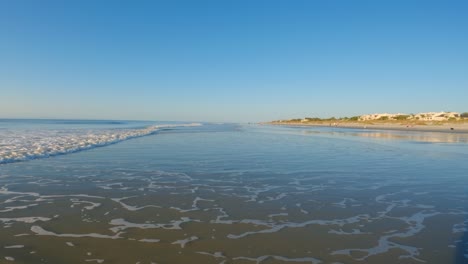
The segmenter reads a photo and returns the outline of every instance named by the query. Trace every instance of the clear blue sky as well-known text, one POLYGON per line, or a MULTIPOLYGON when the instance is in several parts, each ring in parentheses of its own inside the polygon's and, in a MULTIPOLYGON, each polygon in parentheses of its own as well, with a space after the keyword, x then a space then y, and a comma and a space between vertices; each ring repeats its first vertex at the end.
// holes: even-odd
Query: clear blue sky
POLYGON ((306 1, 285 0, 147 1, 108 1, 80 0, 72 1, 0 0, 0 117, 19 118, 71 118, 212 121, 258 121, 309 116, 348 116, 378 112, 468 111, 468 1, 389 0, 385 1, 310 0, 306 1))

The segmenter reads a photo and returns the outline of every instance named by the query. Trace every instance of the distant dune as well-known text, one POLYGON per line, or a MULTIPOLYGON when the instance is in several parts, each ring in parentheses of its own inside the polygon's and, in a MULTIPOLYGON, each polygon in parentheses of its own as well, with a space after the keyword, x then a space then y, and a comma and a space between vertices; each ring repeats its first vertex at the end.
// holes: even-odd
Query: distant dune
POLYGON ((423 113, 413 114, 395 113, 397 114, 383 113, 369 114, 358 116, 338 118, 333 117, 329 118, 319 118, 313 117, 299 118, 287 120, 280 120, 264 123, 274 125, 291 125, 314 126, 326 126, 367 129, 392 129, 418 131, 454 132, 461 133, 468 133, 468 113, 448 112, 427 112, 423 113))

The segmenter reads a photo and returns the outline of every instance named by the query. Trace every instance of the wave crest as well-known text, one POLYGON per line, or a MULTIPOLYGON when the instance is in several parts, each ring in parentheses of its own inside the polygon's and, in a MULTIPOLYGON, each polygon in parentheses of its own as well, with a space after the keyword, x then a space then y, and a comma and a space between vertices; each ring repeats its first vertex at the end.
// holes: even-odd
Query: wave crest
POLYGON ((66 154, 108 145, 113 144, 133 138, 151 135, 164 128, 195 126, 202 125, 198 123, 191 123, 189 124, 180 124, 154 125, 139 129, 118 129, 96 130, 68 130, 64 129, 60 130, 27 130, 15 131, 7 130, 2 132, 0 143, 0 164, 23 161, 28 160, 66 154))

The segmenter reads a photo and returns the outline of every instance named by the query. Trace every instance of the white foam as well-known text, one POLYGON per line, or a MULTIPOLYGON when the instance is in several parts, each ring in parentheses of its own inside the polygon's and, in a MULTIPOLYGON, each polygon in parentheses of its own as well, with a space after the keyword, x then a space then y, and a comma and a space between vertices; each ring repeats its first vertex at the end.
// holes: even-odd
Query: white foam
POLYGON ((463 221, 465 222, 455 224, 454 226, 453 224, 452 232, 455 233, 463 233, 468 232, 468 220, 463 221))
POLYGON ((104 259, 87 259, 84 261, 88 262, 92 262, 103 263, 104 261, 104 259))
POLYGON ((351 198, 344 198, 342 201, 335 203, 332 204, 342 208, 346 208, 350 206, 349 204, 355 202, 356 202, 356 200, 351 198))
POLYGON ((436 212, 426 212, 425 211, 416 213, 411 216, 407 217, 386 217, 402 220, 408 224, 409 228, 402 232, 386 235, 381 237, 378 241, 378 245, 374 247, 366 249, 361 248, 347 249, 337 250, 330 253, 333 255, 347 255, 351 256, 351 252, 361 252, 367 254, 362 257, 356 259, 361 261, 365 260, 369 257, 375 255, 387 252, 394 248, 398 248, 402 250, 408 254, 404 255, 401 255, 400 258, 410 258, 417 261, 422 261, 416 256, 419 256, 419 252, 418 248, 410 246, 400 244, 390 241, 390 239, 395 237, 402 238, 410 237, 422 231, 425 227, 423 223, 425 219, 439 214, 441 213, 436 212))
POLYGON ((160 239, 141 239, 137 241, 141 242, 152 243, 156 243, 160 242, 160 239))
POLYGON ((260 256, 256 258, 250 257, 236 257, 232 259, 235 260, 243 260, 254 261, 258 264, 268 259, 272 259, 281 261, 286 262, 309 262, 315 264, 321 263, 323 262, 318 259, 310 257, 296 258, 289 258, 281 256, 269 255, 263 255, 265 256, 260 256))
POLYGON ((44 236, 68 237, 76 238, 89 237, 96 238, 117 239, 121 239, 120 234, 122 233, 118 233, 114 235, 106 235, 94 233, 84 234, 59 234, 49 231, 46 230, 39 226, 31 226, 31 231, 37 235, 44 236))
POLYGON ((135 197, 136 196, 131 196, 133 197, 114 198, 110 199, 118 203, 124 208, 127 210, 132 211, 136 211, 141 210, 147 208, 153 207, 154 208, 161 208, 161 206, 153 205, 148 205, 139 207, 135 206, 132 206, 127 204, 121 201, 123 200, 135 197))
POLYGON ((184 213, 192 211, 200 210, 200 208, 198 206, 198 202, 201 201, 205 201, 214 202, 214 200, 206 199, 198 197, 197 197, 193 200, 191 208, 187 209, 184 209, 176 207, 172 207, 170 208, 178 211, 182 213, 184 213))
POLYGON ((279 194, 278 195, 274 197, 269 197, 271 196, 266 197, 266 200, 262 200, 258 202, 260 203, 268 202, 272 201, 276 201, 281 199, 288 196, 287 195, 286 193, 281 193, 279 194))
POLYGON ((222 252, 216 252, 212 253, 208 252, 199 251, 197 252, 196 253, 204 255, 208 255, 213 257, 216 258, 226 258, 222 252))
POLYGON ((142 224, 136 223, 132 223, 120 218, 121 219, 112 219, 110 223, 110 225, 111 225, 115 226, 109 229, 116 233, 124 230, 129 228, 150 229, 157 229, 162 228, 160 229, 177 230, 181 230, 181 224, 189 222, 194 221, 187 217, 181 217, 180 220, 174 220, 167 224, 166 223, 162 224, 158 223, 159 224, 152 224, 146 223, 142 224))
POLYGON ((64 129, 60 130, 42 129, 20 130, 8 130, 1 131, 0 138, 0 164, 42 158, 75 152, 116 143, 133 138, 140 137, 153 134, 163 128, 176 127, 199 126, 202 124, 196 123, 189 124, 156 125, 138 129, 106 129, 96 130, 64 129))
POLYGON ((27 236, 31 235, 26 233, 20 233, 22 234, 18 234, 14 235, 16 237, 27 236))
POLYGON ((73 203, 71 207, 74 207, 75 205, 84 204, 90 204, 90 205, 82 207, 85 209, 88 210, 93 210, 93 209, 98 207, 102 204, 100 203, 96 203, 88 201, 81 200, 73 198, 69 200, 73 202, 73 203))
POLYGON ((17 222, 30 223, 34 223, 38 221, 47 221, 51 220, 51 218, 43 217, 19 217, 17 218, 0 218, 0 222, 17 222))
POLYGON ((368 219, 370 215, 364 214, 358 215, 343 219, 325 220, 311 220, 299 223, 290 222, 278 224, 273 223, 260 220, 246 219, 237 222, 241 223, 252 224, 260 226, 264 226, 268 228, 262 230, 256 231, 249 231, 238 235, 230 234, 227 237, 231 239, 239 239, 248 236, 258 234, 274 233, 287 228, 301 228, 310 225, 337 225, 342 226, 348 224, 356 223, 364 219, 368 219))
POLYGON ((337 230, 332 229, 327 232, 331 234, 344 235, 356 235, 367 234, 371 234, 368 232, 362 232, 361 230, 357 229, 352 229, 352 231, 348 232, 341 230, 343 229, 337 230))
POLYGON ((271 218, 284 216, 288 216, 290 214, 286 213, 277 213, 273 214, 269 214, 268 217, 271 218))
POLYGON ((5 209, 1 210, 0 209, 0 213, 6 212, 10 212, 15 210, 19 210, 26 209, 30 207, 36 206, 39 204, 28 204, 30 205, 21 206, 9 207, 5 207, 5 209))
POLYGON ((40 194, 39 193, 29 192, 20 192, 10 191, 5 187, 1 187, 0 190, 0 194, 7 195, 11 195, 11 194, 15 195, 19 195, 36 196, 40 196, 40 194))
POLYGON ((8 249, 13 249, 24 248, 24 245, 12 245, 10 246, 6 246, 3 248, 8 249))
POLYGON ((182 247, 180 248, 184 248, 186 245, 187 244, 191 242, 199 239, 199 238, 195 236, 192 236, 186 239, 178 240, 172 243, 173 244, 178 244, 182 247))

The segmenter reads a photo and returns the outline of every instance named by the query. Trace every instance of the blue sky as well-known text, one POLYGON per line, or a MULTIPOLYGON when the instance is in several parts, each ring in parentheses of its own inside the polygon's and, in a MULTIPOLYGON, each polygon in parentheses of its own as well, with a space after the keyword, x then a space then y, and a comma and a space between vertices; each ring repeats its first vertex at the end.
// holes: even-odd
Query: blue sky
POLYGON ((243 0, 195 1, 66 1, 0 0, 0 118, 71 118, 248 122, 311 116, 349 116, 378 112, 468 111, 468 1, 359 1, 332 0, 316 1, 243 0))

